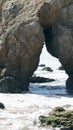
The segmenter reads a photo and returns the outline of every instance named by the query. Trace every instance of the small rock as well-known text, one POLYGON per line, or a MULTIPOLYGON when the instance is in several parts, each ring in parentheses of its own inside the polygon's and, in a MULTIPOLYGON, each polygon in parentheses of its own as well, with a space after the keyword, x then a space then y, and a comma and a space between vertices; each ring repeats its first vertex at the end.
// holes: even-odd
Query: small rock
POLYGON ((45 67, 41 70, 53 72, 53 70, 49 67, 45 67))
POLYGON ((4 104, 0 102, 0 109, 4 109, 5 108, 4 104))
POLYGON ((30 80, 31 83, 42 83, 55 81, 56 80, 52 79, 42 77, 36 76, 34 75, 30 80))
POLYGON ((45 64, 40 64, 39 67, 45 67, 45 64))

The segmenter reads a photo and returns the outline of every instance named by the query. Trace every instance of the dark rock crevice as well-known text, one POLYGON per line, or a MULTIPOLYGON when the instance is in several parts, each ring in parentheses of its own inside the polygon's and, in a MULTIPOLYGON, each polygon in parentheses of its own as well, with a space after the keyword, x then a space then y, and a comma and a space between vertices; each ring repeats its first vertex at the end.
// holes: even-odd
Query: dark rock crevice
POLYGON ((44 27, 44 32, 43 30, 45 38, 45 43, 47 51, 53 56, 56 56, 54 57, 58 58, 56 53, 57 51, 56 52, 56 47, 54 45, 54 38, 53 40, 54 37, 53 32, 52 25, 48 27, 44 27))
POLYGON ((50 27, 45 27, 43 33, 44 31, 45 40, 45 44, 48 51, 49 52, 52 54, 52 50, 51 47, 52 49, 53 37, 52 30, 52 26, 48 26, 50 27))

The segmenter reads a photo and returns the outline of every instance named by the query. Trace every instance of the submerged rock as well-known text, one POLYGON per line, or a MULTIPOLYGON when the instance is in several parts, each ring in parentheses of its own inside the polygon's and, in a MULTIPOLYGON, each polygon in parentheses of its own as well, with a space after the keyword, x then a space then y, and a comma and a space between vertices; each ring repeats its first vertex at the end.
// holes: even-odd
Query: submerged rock
POLYGON ((41 123, 41 125, 46 126, 50 125, 50 126, 54 127, 58 127, 62 130, 73 130, 73 111, 69 111, 63 110, 65 109, 61 107, 57 107, 53 109, 52 112, 51 111, 47 117, 45 116, 40 116, 39 119, 41 123))
POLYGON ((56 81, 53 79, 47 78, 36 76, 35 75, 33 76, 32 77, 30 80, 31 83, 42 83, 56 81))

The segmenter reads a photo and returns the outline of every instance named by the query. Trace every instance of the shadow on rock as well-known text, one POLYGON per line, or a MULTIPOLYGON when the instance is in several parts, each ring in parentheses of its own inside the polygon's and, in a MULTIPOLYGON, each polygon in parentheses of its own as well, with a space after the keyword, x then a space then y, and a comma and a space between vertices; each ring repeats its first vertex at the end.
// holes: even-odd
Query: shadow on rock
POLYGON ((64 67, 62 65, 57 69, 61 70, 64 70, 64 67))
POLYGON ((66 90, 69 95, 73 95, 73 77, 70 76, 67 80, 66 83, 66 90))
POLYGON ((12 77, 6 76, 8 77, 2 77, 4 78, 0 79, 0 92, 5 93, 20 93, 26 90, 27 91, 28 91, 28 87, 25 87, 25 86, 22 82, 17 80, 12 77), (26 89, 25 90, 25 88, 26 88, 26 89))

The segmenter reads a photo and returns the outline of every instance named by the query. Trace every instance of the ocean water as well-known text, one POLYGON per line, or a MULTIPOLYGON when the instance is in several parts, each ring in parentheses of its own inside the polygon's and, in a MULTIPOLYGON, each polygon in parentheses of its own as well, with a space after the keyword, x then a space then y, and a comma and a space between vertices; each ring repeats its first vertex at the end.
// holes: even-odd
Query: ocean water
POLYGON ((36 71, 35 72, 36 75, 39 76, 51 78, 55 79, 55 81, 47 83, 39 83, 41 84, 35 83, 30 83, 29 87, 29 91, 28 93, 18 94, 6 94, 0 93, 0 102, 4 103, 5 107, 5 110, 0 110, 0 130, 59 130, 59 128, 45 127, 41 127, 39 119, 40 114, 41 115, 47 115, 54 107, 61 106, 68 110, 73 110, 73 95, 67 92, 69 91, 66 90, 66 86, 65 84, 66 80, 68 77, 65 72, 64 70, 59 70, 58 67, 61 66, 60 62, 55 58, 50 55, 46 50, 44 46, 42 53, 40 57, 40 63, 38 64, 44 64, 47 66, 51 67, 53 70, 53 72, 43 71, 42 72, 42 67, 38 67, 36 71))

